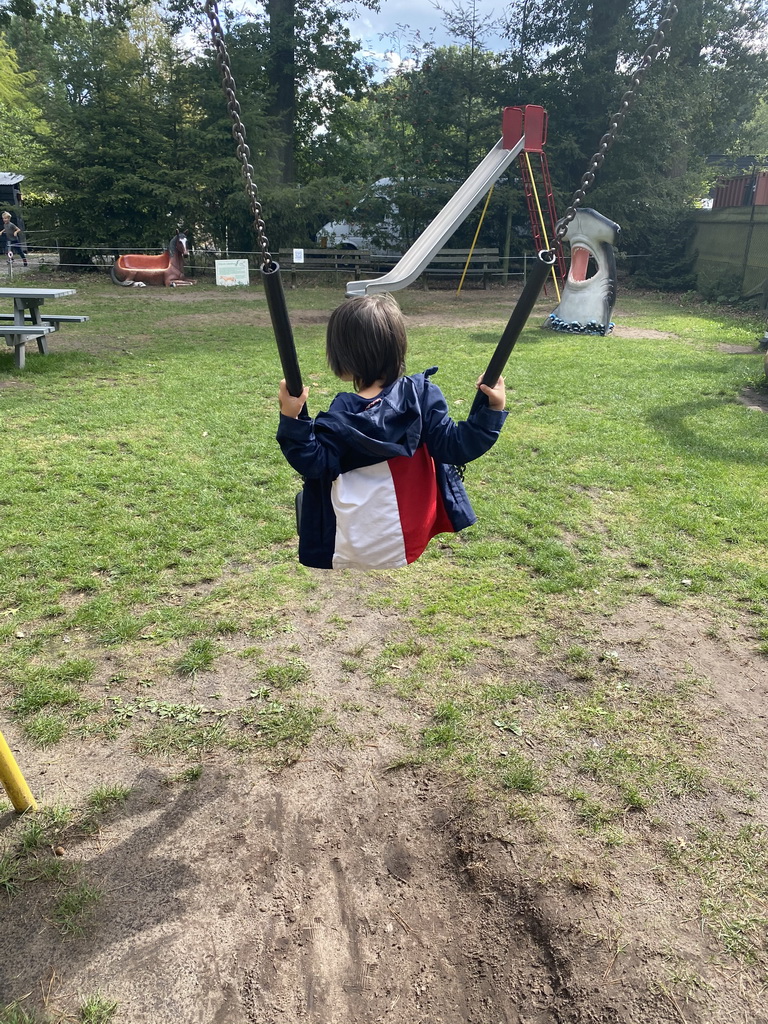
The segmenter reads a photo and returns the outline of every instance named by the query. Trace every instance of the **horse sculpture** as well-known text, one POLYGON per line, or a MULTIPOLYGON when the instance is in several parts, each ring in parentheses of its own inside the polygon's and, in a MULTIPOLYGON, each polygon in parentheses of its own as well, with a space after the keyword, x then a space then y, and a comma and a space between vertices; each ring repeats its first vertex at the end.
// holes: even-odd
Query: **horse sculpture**
POLYGON ((174 287, 195 284, 184 276, 183 261, 188 254, 186 235, 180 230, 171 240, 166 250, 161 255, 147 255, 131 254, 118 257, 111 269, 112 279, 117 285, 142 287, 148 285, 174 287))

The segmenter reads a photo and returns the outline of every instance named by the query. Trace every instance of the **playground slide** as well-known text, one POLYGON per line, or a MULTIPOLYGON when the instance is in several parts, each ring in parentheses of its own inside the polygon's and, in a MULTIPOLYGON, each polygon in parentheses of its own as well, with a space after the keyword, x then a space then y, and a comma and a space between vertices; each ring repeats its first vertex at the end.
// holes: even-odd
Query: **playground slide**
POLYGON ((407 287, 416 280, 431 260, 442 248, 446 241, 466 218, 507 167, 523 150, 526 141, 523 136, 512 149, 504 149, 500 139, 440 212, 421 234, 392 270, 381 277, 365 281, 349 281, 346 287, 346 296, 352 296, 394 291, 407 287))

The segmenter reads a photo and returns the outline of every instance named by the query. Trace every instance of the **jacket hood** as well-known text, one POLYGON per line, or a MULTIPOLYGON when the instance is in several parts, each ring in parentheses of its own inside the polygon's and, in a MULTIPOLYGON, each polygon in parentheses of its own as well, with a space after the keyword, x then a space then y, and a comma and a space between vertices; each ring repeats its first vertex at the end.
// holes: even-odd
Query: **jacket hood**
POLYGON ((377 460, 383 460, 399 456, 412 456, 419 446, 423 430, 422 404, 429 377, 437 368, 433 368, 421 374, 401 377, 355 413, 336 414, 332 411, 318 414, 315 420, 316 435, 330 434, 341 448, 350 447, 377 460))

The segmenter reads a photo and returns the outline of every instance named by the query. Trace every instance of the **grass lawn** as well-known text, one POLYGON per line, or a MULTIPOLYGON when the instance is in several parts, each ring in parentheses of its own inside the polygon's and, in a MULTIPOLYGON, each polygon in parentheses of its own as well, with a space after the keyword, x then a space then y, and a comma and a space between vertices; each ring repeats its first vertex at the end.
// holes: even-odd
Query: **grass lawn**
MULTIPOLYGON (((443 780, 473 812, 527 831, 528 871, 579 893, 611 890, 611 870, 679 893, 713 943, 706 956, 739 976, 744 1005, 767 983, 768 803, 764 758, 741 754, 717 723, 718 686, 692 655, 663 672, 663 630, 683 622, 716 652, 740 637, 746 683, 768 676, 768 413, 738 401, 745 388, 767 395, 761 356, 754 350, 761 319, 678 297, 622 293, 613 337, 567 336, 539 329, 553 302, 543 299, 505 371, 510 416, 496 448, 466 470, 466 485, 480 522, 464 534, 439 538, 410 569, 366 576, 305 570, 295 558, 293 501, 299 482, 275 443, 279 362, 259 289, 121 289, 102 281, 76 281, 77 295, 56 302, 56 312, 89 314, 90 321, 51 335, 48 358, 30 351, 23 372, 0 353, 0 418, 5 446, 0 475, 3 556, 0 565, 0 718, 33 788, 44 790, 38 817, 0 818, 0 882, 12 907, 35 889, 53 936, 82 936, 100 913, 100 891, 86 869, 65 871, 49 850, 100 833, 102 819, 115 822, 137 778, 137 762, 162 767, 178 785, 194 786, 211 766, 290 773, 322 752, 354 751, 388 730, 387 768, 443 780), (87 750, 114 764, 114 779, 64 800, 52 776, 87 750), (366 615, 387 618, 376 644, 354 632, 366 615), (60 765, 43 781, 40 763, 60 765)), ((463 418, 514 300, 502 290, 464 295, 410 290, 398 295, 409 322, 409 370, 435 366, 455 419, 463 418)), ((311 386, 310 411, 325 407, 340 386, 324 365, 324 323, 343 289, 303 288, 288 293, 303 376, 311 386)), ((685 999, 714 985, 700 963, 685 969, 671 951, 661 984, 673 1021, 685 999)), ((121 1005, 108 989, 87 997, 91 1020, 111 1020, 121 1005)), ((12 990, 2 1021, 49 1019, 12 990)), ((612 924, 602 937, 618 959, 622 940, 612 924)), ((737 712, 751 722, 751 707, 737 701, 737 712)))

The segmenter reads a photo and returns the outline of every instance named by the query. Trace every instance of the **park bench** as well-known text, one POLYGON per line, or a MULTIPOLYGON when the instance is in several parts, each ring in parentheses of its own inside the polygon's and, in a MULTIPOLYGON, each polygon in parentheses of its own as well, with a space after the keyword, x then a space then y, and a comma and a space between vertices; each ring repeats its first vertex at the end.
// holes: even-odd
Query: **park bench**
POLYGON ((290 288, 296 288, 297 274, 310 273, 331 273, 335 275, 342 275, 346 279, 360 280, 362 272, 371 269, 370 254, 367 250, 318 248, 320 249, 303 249, 304 262, 294 260, 294 250, 281 251, 277 258, 283 274, 290 275, 290 288))
MULTIPOLYGON (((429 263, 422 276, 423 287, 427 289, 429 278, 453 278, 460 280, 470 254, 470 249, 442 249, 429 263)), ((498 248, 475 248, 472 253, 465 278, 482 279, 483 288, 487 288, 492 274, 501 270, 498 248)))
POLYGON ((25 346, 28 341, 36 340, 39 352, 43 355, 47 355, 46 335, 55 331, 55 327, 51 325, 36 324, 24 325, 13 324, 8 326, 0 326, 0 336, 5 338, 6 345, 15 349, 15 366, 19 369, 23 369, 25 364, 25 346))

